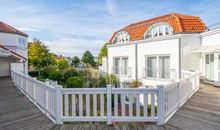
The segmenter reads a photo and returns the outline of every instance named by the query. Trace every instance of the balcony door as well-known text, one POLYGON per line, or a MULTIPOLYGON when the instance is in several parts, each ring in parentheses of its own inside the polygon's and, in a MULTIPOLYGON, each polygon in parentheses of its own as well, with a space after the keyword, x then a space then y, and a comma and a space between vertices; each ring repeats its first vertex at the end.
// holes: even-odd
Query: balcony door
POLYGON ((128 67, 128 57, 115 57, 113 61, 113 68, 114 74, 119 75, 128 75, 129 74, 128 70, 129 72, 128 67))
POLYGON ((166 55, 162 56, 164 55, 160 56, 146 56, 146 66, 145 73, 146 71, 145 75, 146 74, 145 76, 149 78, 155 78, 166 79, 170 79, 170 56, 164 56, 166 55))
POLYGON ((206 54, 205 57, 205 76, 207 80, 214 81, 214 54, 206 54))
POLYGON ((170 57, 168 56, 160 56, 159 59, 159 78, 169 79, 170 77, 170 57))

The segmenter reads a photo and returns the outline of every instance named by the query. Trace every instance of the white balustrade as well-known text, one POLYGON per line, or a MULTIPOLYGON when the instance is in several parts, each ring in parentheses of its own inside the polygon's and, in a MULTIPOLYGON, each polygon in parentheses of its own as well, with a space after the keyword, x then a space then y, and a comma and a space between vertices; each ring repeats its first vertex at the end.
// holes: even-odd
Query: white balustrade
POLYGON ((199 72, 183 72, 185 77, 177 82, 172 83, 167 85, 160 85, 156 88, 115 88, 108 84, 106 88, 62 88, 55 86, 48 85, 22 73, 12 71, 11 73, 12 79, 16 87, 22 91, 34 104, 52 120, 57 124, 61 124, 64 122, 93 122, 97 121, 100 122, 102 121, 108 124, 112 124, 112 122, 158 122, 158 124, 164 124, 199 88, 199 72))

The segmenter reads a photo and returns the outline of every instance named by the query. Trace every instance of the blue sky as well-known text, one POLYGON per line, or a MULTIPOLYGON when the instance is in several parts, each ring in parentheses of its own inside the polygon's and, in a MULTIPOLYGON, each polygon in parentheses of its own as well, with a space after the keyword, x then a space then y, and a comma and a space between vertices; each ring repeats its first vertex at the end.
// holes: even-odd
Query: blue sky
POLYGON ((147 0, 0 0, 0 20, 9 24, 23 31, 29 35, 29 42, 34 38, 42 40, 50 48, 52 52, 66 56, 70 56, 72 57, 76 55, 81 57, 84 51, 89 50, 96 56, 97 56, 102 45, 109 40, 113 32, 129 24, 154 17, 165 14, 174 12, 199 16, 204 21, 207 26, 220 21, 220 0, 151 0, 153 1, 147 0))

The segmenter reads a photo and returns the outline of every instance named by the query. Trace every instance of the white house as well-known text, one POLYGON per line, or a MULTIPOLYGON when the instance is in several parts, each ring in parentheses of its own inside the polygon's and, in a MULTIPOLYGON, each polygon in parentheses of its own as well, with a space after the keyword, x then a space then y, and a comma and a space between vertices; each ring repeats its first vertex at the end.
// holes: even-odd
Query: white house
POLYGON ((131 24, 115 32, 109 41, 107 61, 107 73, 112 74, 116 74, 119 78, 122 84, 126 86, 126 83, 136 80, 141 80, 145 86, 155 86, 159 84, 167 84, 182 77, 183 71, 200 71, 205 77, 206 81, 220 83, 220 29, 212 30, 208 31, 206 26, 199 17, 181 14, 172 13, 147 20, 131 24))
POLYGON ((13 70, 17 70, 22 71, 26 73, 28 72, 27 52, 27 41, 28 35, 6 24, 7 23, 0 22, 0 76, 9 76, 12 69, 13 70))

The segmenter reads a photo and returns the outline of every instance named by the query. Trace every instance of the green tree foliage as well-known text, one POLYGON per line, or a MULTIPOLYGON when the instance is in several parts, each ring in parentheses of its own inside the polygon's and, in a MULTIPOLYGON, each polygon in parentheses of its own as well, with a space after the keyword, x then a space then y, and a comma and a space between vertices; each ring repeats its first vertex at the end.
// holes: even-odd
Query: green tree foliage
POLYGON ((98 62, 101 66, 102 62, 102 58, 105 56, 107 56, 107 43, 101 48, 98 58, 98 62))
POLYGON ((90 51, 86 51, 83 55, 82 59, 81 60, 82 63, 86 65, 96 66, 95 65, 94 58, 90 51))
POLYGON ((78 76, 73 77, 68 78, 67 82, 66 80, 66 87, 69 88, 82 88, 82 81, 80 77, 78 76))
POLYGON ((66 80, 71 77, 75 76, 79 76, 79 74, 77 70, 73 67, 70 67, 65 70, 64 71, 64 79, 66 80))
POLYGON ((50 65, 54 64, 55 62, 55 55, 51 53, 50 53, 48 48, 44 43, 39 40, 33 40, 33 42, 31 43, 29 43, 28 48, 28 60, 29 65, 31 65, 35 68, 33 69, 38 69, 38 70, 50 65))
POLYGON ((72 66, 73 64, 76 68, 79 64, 80 62, 80 59, 76 56, 74 56, 72 60, 72 66))
POLYGON ((56 70, 56 67, 51 65, 49 66, 48 66, 42 69, 44 70, 41 71, 41 75, 46 78, 49 76, 49 73, 56 70))
POLYGON ((51 71, 49 74, 48 80, 49 79, 57 81, 61 81, 63 77, 62 73, 58 71, 51 71))
POLYGON ((63 70, 67 68, 68 66, 68 61, 65 61, 67 60, 63 57, 59 58, 56 60, 57 68, 62 71, 63 70))

